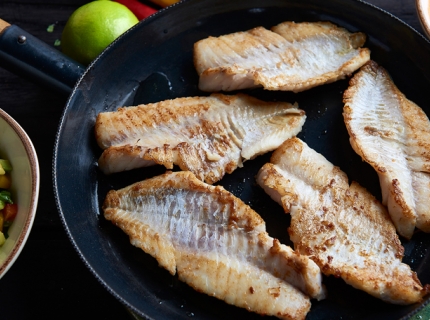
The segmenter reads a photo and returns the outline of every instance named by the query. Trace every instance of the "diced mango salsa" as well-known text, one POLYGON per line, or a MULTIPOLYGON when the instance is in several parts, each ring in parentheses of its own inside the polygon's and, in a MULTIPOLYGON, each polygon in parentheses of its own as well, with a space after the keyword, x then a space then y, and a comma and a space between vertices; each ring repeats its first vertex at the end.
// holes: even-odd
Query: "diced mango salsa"
POLYGON ((0 247, 4 244, 8 235, 8 230, 16 216, 18 211, 17 205, 13 202, 13 198, 10 189, 12 183, 11 178, 10 172, 12 171, 12 166, 9 161, 4 159, 0 159, 0 247))

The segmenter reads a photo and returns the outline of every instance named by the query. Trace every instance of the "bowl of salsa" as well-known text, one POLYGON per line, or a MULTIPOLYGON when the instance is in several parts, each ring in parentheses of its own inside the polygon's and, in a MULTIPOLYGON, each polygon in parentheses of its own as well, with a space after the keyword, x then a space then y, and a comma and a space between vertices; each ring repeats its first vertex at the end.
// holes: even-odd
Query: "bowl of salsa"
POLYGON ((29 137, 20 125, 8 114, 0 108, 0 279, 10 269, 20 254, 27 240, 35 218, 39 194, 40 175, 37 155, 34 147, 29 137))

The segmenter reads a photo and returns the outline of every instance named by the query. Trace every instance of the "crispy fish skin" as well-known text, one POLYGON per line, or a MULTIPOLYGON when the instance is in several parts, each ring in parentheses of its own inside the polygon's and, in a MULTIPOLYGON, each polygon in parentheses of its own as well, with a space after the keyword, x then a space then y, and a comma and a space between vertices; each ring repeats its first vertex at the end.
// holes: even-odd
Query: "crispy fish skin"
POLYGON ((113 190, 108 193, 103 205, 104 217, 111 221, 129 235, 131 243, 156 258, 160 265, 198 291, 213 296, 226 302, 260 314, 277 316, 282 319, 304 319, 310 308, 309 298, 306 294, 318 299, 324 298, 325 292, 319 267, 305 255, 300 255, 267 234, 264 222, 260 216, 247 205, 220 186, 211 186, 200 181, 189 171, 172 172, 134 184, 117 191, 113 190))
POLYGON ((288 140, 273 153, 270 163, 265 164, 258 173, 257 182, 273 199, 283 206, 285 212, 291 214, 291 224, 288 231, 296 251, 307 255, 315 261, 325 275, 332 275, 342 278, 345 282, 378 298, 394 304, 411 304, 421 301, 424 295, 428 293, 428 285, 422 286, 415 272, 402 262, 404 251, 392 222, 384 206, 365 189, 355 182, 349 185, 347 175, 298 138, 293 138, 288 140))
POLYGON ((343 112, 344 120, 350 136, 350 143, 357 154, 374 168, 379 176, 382 194, 382 203, 386 205, 399 234, 408 239, 412 237, 415 227, 426 232, 430 232, 430 123, 426 115, 421 108, 407 98, 395 85, 386 71, 375 62, 371 61, 366 65, 351 79, 349 88, 344 92, 344 108, 343 112))
POLYGON ((245 31, 200 40, 194 44, 194 64, 199 77, 199 88, 204 91, 212 92, 223 91, 230 91, 248 88, 263 87, 268 90, 277 90, 298 92, 342 79, 351 74, 370 59, 370 49, 361 47, 365 44, 366 37, 362 32, 352 33, 329 22, 306 22, 296 23, 287 21, 275 26, 270 30, 260 27, 245 31))
POLYGON ((231 173, 238 167, 242 167, 244 161, 275 149, 285 140, 300 132, 306 117, 304 111, 289 103, 283 102, 266 102, 244 94, 230 95, 214 94, 208 97, 195 97, 179 98, 141 106, 121 108, 114 112, 103 112, 98 115, 95 124, 95 136, 100 147, 105 149, 99 160, 99 167, 106 174, 157 164, 163 165, 168 169, 172 169, 175 164, 183 170, 191 171, 201 180, 211 184, 217 182, 227 173, 231 173))

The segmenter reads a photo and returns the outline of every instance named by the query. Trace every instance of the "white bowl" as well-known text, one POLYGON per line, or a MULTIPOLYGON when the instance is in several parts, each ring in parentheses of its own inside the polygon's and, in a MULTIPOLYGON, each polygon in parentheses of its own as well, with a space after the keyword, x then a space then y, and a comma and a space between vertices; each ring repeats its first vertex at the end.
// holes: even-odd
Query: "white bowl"
POLYGON ((6 158, 11 162, 13 169, 11 173, 12 183, 11 191, 13 200, 18 206, 18 212, 16 217, 8 231, 9 236, 4 244, 0 248, 0 279, 9 270, 20 254, 27 240, 33 224, 35 217, 38 200, 40 179, 39 172, 39 165, 37 155, 33 145, 28 136, 18 123, 3 110, 0 108, 0 156, 6 158))
POLYGON ((416 0, 416 7, 419 19, 424 31, 428 38, 430 38, 430 0, 416 0))

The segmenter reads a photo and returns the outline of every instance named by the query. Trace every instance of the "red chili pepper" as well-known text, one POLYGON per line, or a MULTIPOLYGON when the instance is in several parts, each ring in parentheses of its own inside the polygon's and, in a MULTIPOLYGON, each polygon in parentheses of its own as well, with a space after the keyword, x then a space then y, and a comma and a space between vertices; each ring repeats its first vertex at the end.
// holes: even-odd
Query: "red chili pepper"
POLYGON ((158 11, 158 10, 151 7, 142 3, 137 0, 115 0, 115 1, 124 5, 131 11, 135 14, 138 19, 141 20, 149 16, 158 11))

